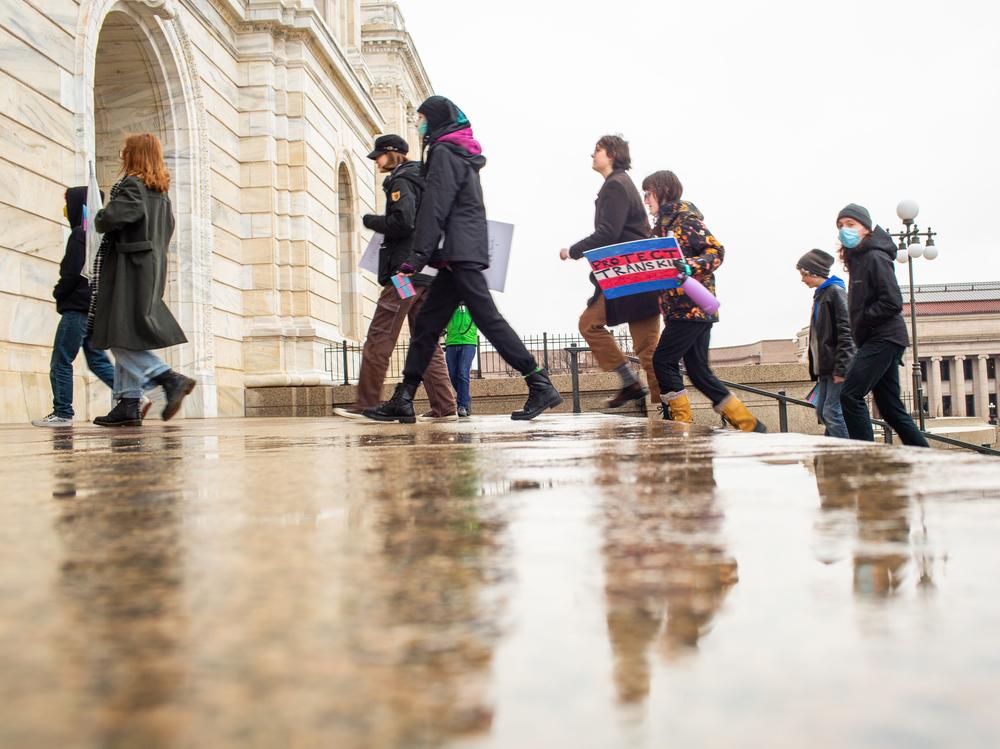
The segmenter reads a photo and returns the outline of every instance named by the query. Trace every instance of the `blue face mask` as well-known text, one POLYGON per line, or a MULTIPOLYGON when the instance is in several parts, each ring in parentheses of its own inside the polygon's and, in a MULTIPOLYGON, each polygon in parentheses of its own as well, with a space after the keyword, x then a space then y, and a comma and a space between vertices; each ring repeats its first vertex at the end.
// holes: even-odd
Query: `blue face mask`
POLYGON ((858 231, 855 229, 844 227, 839 230, 839 241, 845 248, 850 249, 856 248, 861 242, 861 237, 858 231))
POLYGON ((421 137, 426 137, 428 128, 427 121, 423 119, 418 125, 418 132, 421 137))

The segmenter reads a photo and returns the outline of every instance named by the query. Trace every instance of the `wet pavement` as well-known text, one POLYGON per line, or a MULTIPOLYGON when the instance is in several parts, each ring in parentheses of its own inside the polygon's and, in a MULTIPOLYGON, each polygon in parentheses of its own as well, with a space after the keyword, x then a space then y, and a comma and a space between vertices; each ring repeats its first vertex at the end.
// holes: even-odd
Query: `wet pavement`
POLYGON ((654 421, 596 415, 546 416, 528 425, 490 416, 455 424, 406 427, 324 419, 181 421, 116 432, 81 426, 67 432, 15 427, 0 430, 0 668, 0 747, 16 747, 406 747, 852 747, 997 746, 1000 729, 996 700, 1000 683, 1000 551, 1000 461, 970 454, 873 446, 795 435, 748 435, 698 429, 686 435, 654 421))

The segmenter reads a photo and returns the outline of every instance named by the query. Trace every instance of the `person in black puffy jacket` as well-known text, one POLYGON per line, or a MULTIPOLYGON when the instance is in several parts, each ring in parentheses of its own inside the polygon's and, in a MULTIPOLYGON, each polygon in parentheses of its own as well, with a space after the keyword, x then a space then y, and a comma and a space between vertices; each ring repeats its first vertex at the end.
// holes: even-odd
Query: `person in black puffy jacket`
POLYGON ((402 274, 413 275, 429 265, 438 269, 423 308, 417 318, 404 369, 404 378, 389 401, 363 413, 369 418, 380 421, 414 422, 413 397, 435 350, 439 350, 438 338, 461 302, 465 303, 476 325, 505 361, 524 375, 529 388, 529 396, 523 409, 512 414, 513 420, 528 420, 562 403, 562 398, 542 369, 497 309, 482 272, 489 267, 487 224, 479 173, 486 162, 468 119, 454 103, 442 96, 431 96, 420 105, 418 121, 425 149, 424 172, 426 187, 416 220, 416 228, 410 257, 399 267, 402 274))
POLYGON ((71 230, 60 266, 59 279, 53 291, 60 320, 56 330, 50 364, 50 379, 53 395, 53 411, 46 417, 32 421, 32 425, 51 427, 71 426, 74 417, 73 400, 73 363, 82 348, 89 368, 106 386, 113 388, 114 367, 106 353, 91 346, 90 338, 86 331, 91 294, 89 282, 82 274, 86 260, 86 245, 84 223, 84 207, 87 196, 87 186, 66 189, 64 213, 70 224, 71 230))
MULTIPOLYGON (((408 160, 409 145, 400 135, 388 134, 377 137, 368 158, 374 160, 380 172, 388 175, 382 184, 386 199, 385 214, 366 214, 362 220, 365 227, 385 236, 379 250, 378 281, 382 287, 364 344, 355 402, 350 406, 333 409, 335 414, 347 418, 364 419, 364 411, 379 405, 386 373, 404 322, 408 323, 412 335, 415 320, 425 300, 432 277, 424 274, 413 274, 414 295, 406 299, 401 299, 391 280, 410 253, 416 219, 424 188, 424 181, 419 163, 408 160)), ((424 375, 424 382, 431 410, 420 418, 426 421, 452 421, 458 418, 455 398, 444 357, 439 348, 432 355, 424 375)))
POLYGON ((849 274, 848 306, 853 337, 858 348, 841 391, 841 402, 844 419, 851 438, 873 442, 874 436, 866 396, 871 393, 881 416, 898 434, 904 445, 928 447, 928 443, 904 407, 900 395, 899 367, 909 342, 902 313, 902 297, 895 275, 894 264, 896 249, 891 236, 879 226, 874 226, 867 208, 851 203, 839 212, 837 222, 843 258, 849 274))

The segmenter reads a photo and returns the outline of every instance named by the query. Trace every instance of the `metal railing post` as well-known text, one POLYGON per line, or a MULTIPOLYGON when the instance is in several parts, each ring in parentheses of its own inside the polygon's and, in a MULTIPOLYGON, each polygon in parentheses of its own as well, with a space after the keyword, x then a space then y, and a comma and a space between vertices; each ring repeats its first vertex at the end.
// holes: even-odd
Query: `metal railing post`
POLYGON ((788 422, 787 403, 784 399, 786 396, 786 391, 780 390, 776 393, 781 396, 778 400, 779 418, 779 428, 782 433, 788 432, 788 422))
POLYGON ((578 363, 578 350, 575 348, 567 348, 566 350, 570 355, 570 364, 572 393, 573 413, 577 414, 581 412, 578 363))
POLYGON ((476 351, 477 367, 477 379, 483 379, 482 368, 481 341, 481 338, 477 335, 476 351))
POLYGON ((348 345, 346 339, 342 343, 342 360, 344 377, 343 382, 344 386, 349 384, 348 361, 348 345))
POLYGON ((543 331, 543 365, 547 372, 549 370, 549 366, 547 338, 547 333, 543 331))

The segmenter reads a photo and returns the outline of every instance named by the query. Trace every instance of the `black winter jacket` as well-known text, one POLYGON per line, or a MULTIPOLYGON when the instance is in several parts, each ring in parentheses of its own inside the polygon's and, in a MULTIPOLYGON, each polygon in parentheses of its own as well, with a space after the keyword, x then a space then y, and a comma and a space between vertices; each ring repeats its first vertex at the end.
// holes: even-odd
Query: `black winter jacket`
MULTIPOLYGON (((624 170, 615 170, 607 177, 598 194, 595 204, 595 232, 569 248, 569 255, 575 259, 583 258, 586 251, 610 245, 647 238, 651 235, 645 209, 635 185, 624 170)), ((616 325, 624 322, 641 320, 659 315, 659 292, 648 292, 605 301, 607 325, 616 325)), ((600 289, 592 273, 590 279, 596 290, 588 302, 588 306, 596 301, 600 295, 600 289)))
POLYGON ((438 142, 431 144, 426 153, 424 176, 426 187, 418 212, 412 250, 409 262, 418 271, 425 266, 440 267, 450 263, 461 263, 483 270, 489 267, 487 223, 479 172, 487 164, 484 156, 471 154, 459 145, 448 142, 438 142), (438 247, 444 234, 443 246, 438 247))
POLYGON ((831 376, 844 377, 856 351, 851 331, 846 290, 837 283, 833 283, 817 290, 813 305, 809 336, 809 370, 811 379, 815 381, 821 376, 831 376))
POLYGON ((883 341, 906 347, 909 343, 905 322, 902 313, 903 305, 902 296, 896 279, 894 266, 896 247, 888 233, 877 225, 872 233, 856 248, 847 251, 846 256, 850 280, 848 302, 852 333, 856 345, 860 347, 869 340, 883 341))
POLYGON ((89 281, 81 275, 86 261, 86 250, 85 233, 83 225, 83 208, 86 201, 87 187, 73 187, 66 191, 66 202, 69 221, 72 228, 68 239, 64 256, 60 264, 60 274, 59 279, 53 291, 57 312, 61 314, 72 311, 88 313, 91 295, 89 281))
MULTIPOLYGON (((390 284, 392 276, 399 272, 399 266, 409 257, 418 210, 424 190, 424 183, 419 162, 407 161, 396 167, 382 183, 386 198, 385 215, 368 214, 363 217, 363 223, 367 228, 384 235, 384 240, 379 252, 378 283, 384 287, 390 284)), ((415 286, 427 286, 432 280, 432 276, 417 274, 411 278, 415 286)))

